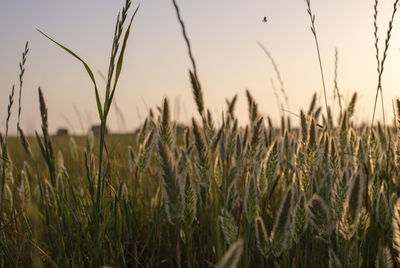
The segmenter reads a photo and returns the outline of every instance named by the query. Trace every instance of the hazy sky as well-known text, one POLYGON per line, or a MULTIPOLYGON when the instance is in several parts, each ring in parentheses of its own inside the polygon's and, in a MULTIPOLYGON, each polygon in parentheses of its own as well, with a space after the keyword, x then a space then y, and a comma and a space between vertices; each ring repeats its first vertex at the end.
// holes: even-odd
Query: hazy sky
MULTIPOLYGON (((259 40, 272 54, 280 70, 288 96, 291 111, 298 113, 300 108, 307 108, 313 92, 322 93, 317 55, 304 0, 178 0, 198 66, 199 77, 204 91, 205 104, 218 118, 225 107, 225 99, 240 94, 237 112, 242 124, 247 122, 245 88, 249 88, 259 104, 261 112, 272 116, 278 122, 279 112, 272 89, 270 79, 278 86, 278 82, 271 63, 255 42, 259 40), (268 19, 267 23, 261 22, 265 15, 268 19)), ((94 90, 82 65, 68 54, 41 36, 35 29, 37 27, 75 52, 86 61, 97 74, 97 69, 106 74, 116 16, 124 4, 124 0, 73 0, 65 1, 43 0, 0 0, 0 130, 4 129, 9 94, 13 83, 18 84, 19 63, 25 42, 29 39, 30 47, 24 79, 21 125, 27 133, 40 129, 37 89, 41 85, 49 110, 49 123, 51 132, 72 122, 75 133, 82 132, 78 114, 86 131, 91 124, 98 122, 94 97, 94 90)), ((160 104, 163 97, 168 95, 173 107, 180 107, 180 113, 174 118, 182 122, 188 121, 192 115, 196 115, 188 74, 189 62, 186 48, 171 0, 142 0, 128 44, 123 70, 115 100, 124 116, 128 130, 133 130, 147 114, 147 109, 160 104)), ((346 102, 353 91, 357 91, 360 95, 356 117, 360 120, 370 120, 372 112, 377 80, 375 53, 373 39, 373 0, 311 0, 319 39, 328 93, 328 101, 332 104, 334 57, 335 46, 339 51, 338 83, 346 102)), ((400 16, 396 16, 383 82, 387 119, 393 119, 391 99, 399 95, 400 77, 399 73, 400 59, 400 16)), ((381 42, 386 38, 386 29, 393 4, 392 0, 381 0, 379 18, 381 42)), ((109 123, 111 130, 124 130, 113 108, 109 123)), ((17 105, 14 105, 11 129, 15 133, 17 105)), ((101 78, 97 75, 97 83, 104 89, 101 78)), ((133 0, 131 13, 139 2, 133 0)))

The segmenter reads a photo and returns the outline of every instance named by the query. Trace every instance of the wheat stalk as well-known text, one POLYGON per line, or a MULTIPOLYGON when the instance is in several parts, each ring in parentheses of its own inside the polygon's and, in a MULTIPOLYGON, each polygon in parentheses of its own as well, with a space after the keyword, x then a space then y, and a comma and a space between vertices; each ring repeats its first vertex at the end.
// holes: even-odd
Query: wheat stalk
POLYGON ((377 22, 378 9, 377 11, 378 0, 375 0, 374 11, 374 33, 375 39, 376 57, 377 61, 378 81, 374 105, 372 118, 371 127, 372 128, 374 121, 379 91, 381 94, 381 99, 383 118, 384 127, 386 127, 385 120, 385 115, 383 99, 382 81, 382 77, 384 69, 384 65, 387 57, 387 54, 390 42, 391 34, 393 28, 393 24, 395 16, 397 11, 399 0, 395 0, 393 4, 393 11, 389 23, 386 37, 385 42, 385 46, 383 52, 382 58, 379 57, 379 50, 378 45, 379 47, 378 41, 379 41, 377 33, 378 29, 377 22))
POLYGON ((315 14, 312 13, 311 6, 311 0, 305 0, 307 7, 307 12, 309 15, 311 22, 311 31, 314 37, 315 42, 317 51, 319 64, 321 76, 322 83, 323 87, 325 104, 326 110, 327 115, 328 113, 328 105, 326 92, 325 81, 322 63, 320 52, 320 50, 317 36, 315 24, 315 14))
POLYGON ((19 64, 20 69, 19 80, 19 89, 18 108, 18 113, 17 128, 17 132, 18 130, 20 125, 21 107, 22 91, 23 81, 23 77, 25 72, 25 68, 26 58, 29 51, 28 40, 25 45, 24 51, 22 55, 22 60, 19 64))
POLYGON ((243 251, 244 243, 243 239, 240 239, 230 246, 228 250, 223 257, 221 261, 217 264, 216 268, 236 268, 240 260, 243 251))

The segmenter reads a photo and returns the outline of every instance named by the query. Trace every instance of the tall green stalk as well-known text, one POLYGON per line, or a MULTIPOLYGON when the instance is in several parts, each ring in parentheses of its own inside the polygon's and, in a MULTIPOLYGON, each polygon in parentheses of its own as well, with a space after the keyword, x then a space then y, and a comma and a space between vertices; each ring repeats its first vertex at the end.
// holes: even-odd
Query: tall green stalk
POLYGON ((123 27, 125 23, 130 5, 131 5, 131 0, 126 0, 124 8, 122 9, 122 13, 118 14, 114 35, 110 60, 104 101, 102 106, 96 82, 92 71, 86 62, 69 49, 65 47, 39 30, 38 31, 50 40, 62 48, 78 60, 83 64, 94 86, 99 117, 101 124, 100 134, 99 153, 98 167, 97 190, 96 195, 94 198, 94 220, 97 227, 99 227, 101 206, 102 202, 105 183, 104 184, 103 159, 103 154, 105 143, 105 138, 107 126, 107 117, 110 110, 117 84, 121 73, 126 46, 133 20, 139 8, 139 5, 132 16, 124 35, 123 39, 122 48, 119 47, 121 39, 123 35, 123 27))

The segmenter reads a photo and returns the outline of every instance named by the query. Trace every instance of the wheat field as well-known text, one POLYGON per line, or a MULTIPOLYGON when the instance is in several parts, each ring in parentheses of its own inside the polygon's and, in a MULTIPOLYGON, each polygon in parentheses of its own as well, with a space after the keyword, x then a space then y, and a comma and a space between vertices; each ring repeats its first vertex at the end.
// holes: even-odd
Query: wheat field
MULTIPOLYGON (((399 2, 395 1, 383 49, 379 48, 377 30, 378 0, 375 0, 374 15, 378 82, 372 124, 353 121, 357 110, 357 92, 347 104, 340 98, 339 89, 335 88, 340 112, 333 114, 327 99, 315 19, 310 0, 305 1, 319 62, 324 100, 323 105, 319 105, 315 94, 307 110, 295 112, 295 117, 282 116, 280 126, 273 125, 271 118, 262 115, 250 91, 246 91, 249 118, 247 125, 239 125, 235 108, 238 96, 226 100, 226 106, 219 120, 214 119, 203 98, 203 92, 189 38, 177 2, 173 1, 191 63, 189 74, 197 114, 187 126, 171 120, 171 105, 166 97, 156 109, 150 109, 140 128, 132 134, 107 135, 107 120, 123 65, 125 49, 138 7, 130 15, 131 1, 127 0, 117 20, 103 100, 90 66, 72 51, 41 31, 43 37, 79 61, 93 84, 101 132, 84 136, 53 136, 49 133, 48 118, 51 114, 46 105, 46 96, 38 89, 42 127, 33 137, 27 137, 19 126, 25 61, 29 56, 29 43, 25 47, 20 65, 19 86, 11 88, 5 131, 0 137, 1 190, 0 195, 0 267, 375 267, 400 267, 400 100, 394 100, 393 124, 375 119, 375 110, 383 93, 382 78, 394 20, 399 2), (8 136, 8 127, 12 105, 18 105, 18 137, 8 136)), ((278 73, 277 67, 268 51, 264 49, 278 73)))

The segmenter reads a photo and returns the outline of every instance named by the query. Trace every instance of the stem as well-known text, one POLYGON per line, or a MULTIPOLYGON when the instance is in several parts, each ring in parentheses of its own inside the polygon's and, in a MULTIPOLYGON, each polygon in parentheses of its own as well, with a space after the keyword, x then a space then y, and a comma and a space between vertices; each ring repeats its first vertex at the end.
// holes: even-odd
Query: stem
POLYGON ((318 56, 319 64, 321 75, 322 83, 323 87, 324 95, 326 110, 326 115, 328 115, 328 108, 327 99, 325 82, 323 69, 321 57, 320 52, 319 45, 316 32, 315 23, 315 15, 312 13, 311 8, 310 0, 306 0, 307 7, 307 11, 310 17, 311 23, 311 30, 313 34, 316 45, 317 52, 318 56))
POLYGON ((99 232, 99 223, 100 225, 99 217, 101 202, 104 186, 104 178, 102 174, 102 164, 104 145, 105 128, 106 124, 106 119, 104 118, 101 122, 100 145, 99 143, 99 161, 97 185, 97 191, 95 207, 95 213, 94 218, 96 226, 96 232, 99 232))
MULTIPOLYGON (((327 100, 326 89, 324 75, 322 63, 319 46, 316 33, 314 31, 314 37, 316 45, 318 56, 319 63, 321 75, 322 83, 323 85, 324 97, 326 109, 326 113, 328 116, 328 107, 327 100)), ((314 28, 314 25, 313 26, 314 28)))
POLYGON ((382 82, 382 77, 384 69, 384 64, 387 57, 387 52, 389 47, 389 43, 391 36, 391 32, 393 28, 393 23, 395 15, 397 11, 399 0, 395 0, 394 2, 392 15, 389 24, 385 41, 385 46, 382 57, 381 62, 379 59, 378 39, 377 32, 377 0, 375 0, 374 11, 374 25, 375 29, 374 33, 375 39, 376 55, 378 66, 377 64, 378 76, 378 82, 376 95, 374 103, 373 116, 372 115, 371 129, 372 129, 374 121, 376 109, 377 102, 379 90, 381 94, 381 102, 382 106, 383 120, 384 128, 386 127, 385 120, 385 116, 383 99, 382 82))
POLYGON ((189 56, 193 67, 193 71, 196 78, 197 80, 198 78, 196 64, 194 59, 190 43, 189 39, 187 35, 184 23, 181 17, 179 8, 176 2, 176 0, 172 0, 174 7, 176 11, 177 17, 181 26, 183 36, 187 45, 188 51, 189 56))
POLYGON ((222 247, 220 227, 219 216, 218 218, 219 212, 219 206, 218 197, 217 186, 215 180, 215 176, 213 176, 212 181, 212 191, 214 207, 214 213, 216 218, 216 222, 215 226, 216 230, 215 229, 216 235, 216 248, 217 262, 219 262, 222 258, 222 247))
POLYGON ((25 71, 24 67, 26 60, 26 55, 27 55, 29 50, 28 45, 28 40, 26 43, 24 53, 23 51, 22 61, 20 64, 19 86, 19 91, 18 110, 17 129, 17 139, 19 134, 18 130, 20 126, 21 105, 22 93, 23 80, 23 76, 25 71))
POLYGON ((338 86, 337 78, 338 76, 337 72, 338 66, 338 50, 339 49, 335 48, 335 63, 334 80, 334 97, 336 92, 338 100, 338 102, 340 110, 340 119, 342 116, 343 109, 342 107, 341 98, 338 86))
POLYGON ((9 121, 11 114, 11 109, 13 104, 14 92, 14 84, 12 87, 11 93, 9 97, 9 103, 7 111, 6 125, 5 134, 2 146, 2 180, 1 191, 0 212, 0 227, 3 223, 3 204, 4 198, 5 184, 6 176, 5 172, 6 166, 6 162, 8 162, 7 145, 7 141, 9 125, 9 121))

